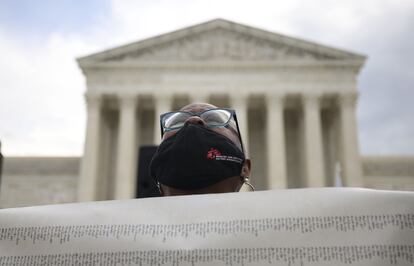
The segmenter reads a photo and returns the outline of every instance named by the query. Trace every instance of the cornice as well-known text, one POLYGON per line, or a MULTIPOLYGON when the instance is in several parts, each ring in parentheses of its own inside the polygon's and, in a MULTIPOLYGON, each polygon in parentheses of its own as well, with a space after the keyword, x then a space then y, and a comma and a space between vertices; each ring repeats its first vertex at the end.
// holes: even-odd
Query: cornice
POLYGON ((203 69, 232 68, 236 69, 263 68, 281 68, 285 69, 325 67, 334 67, 347 68, 358 71, 360 69, 364 62, 360 60, 336 60, 304 61, 300 60, 294 61, 290 60, 282 61, 216 61, 194 62, 190 61, 186 62, 85 62, 81 64, 82 70, 83 68, 86 74, 91 71, 101 69, 203 69))

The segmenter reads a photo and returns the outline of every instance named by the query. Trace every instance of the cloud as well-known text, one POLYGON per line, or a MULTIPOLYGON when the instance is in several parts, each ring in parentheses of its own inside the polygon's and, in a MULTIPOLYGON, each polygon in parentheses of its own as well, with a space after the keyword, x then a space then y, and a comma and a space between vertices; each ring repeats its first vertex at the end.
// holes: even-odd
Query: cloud
MULTIPOLYGON (((61 16, 65 23, 85 26, 78 30, 70 24, 67 28, 49 27, 47 31, 37 31, 35 35, 28 32, 36 27, 14 27, 10 24, 0 23, 0 49, 2 56, 0 63, 0 137, 3 153, 7 155, 82 155, 85 125, 85 109, 83 95, 85 89, 84 78, 75 62, 75 58, 105 49, 171 31, 219 17, 276 32, 366 54, 369 60, 360 75, 360 98, 358 110, 361 149, 364 154, 413 154, 414 118, 413 89, 414 79, 411 73, 414 68, 413 39, 412 29, 414 25, 413 15, 414 5, 412 1, 375 1, 371 0, 359 1, 272 1, 258 0, 254 1, 184 0, 175 1, 159 0, 150 1, 114 0, 102 12, 97 0, 87 8, 99 15, 94 19, 87 20, 85 16, 76 17, 82 21, 71 21, 70 16, 61 16)), ((83 7, 77 6, 72 11, 83 7)))
POLYGON ((0 101, 0 131, 4 154, 36 155, 57 154, 81 154, 81 144, 83 140, 83 126, 85 118, 82 95, 84 88, 84 80, 74 60, 75 55, 86 49, 86 44, 57 34, 49 36, 42 47, 35 47, 22 43, 16 43, 13 37, 4 32, 0 32, 0 50, 3 54, 0 64, 0 71, 7 74, 1 76, 0 101))
POLYGON ((411 72, 414 68, 414 50, 414 36, 411 32, 414 22, 414 4, 412 8, 402 7, 388 9, 386 13, 372 21, 378 29, 375 33, 372 29, 363 29, 361 33, 361 42, 354 45, 370 55, 367 63, 360 76, 360 101, 358 112, 362 152, 366 154, 414 154, 414 144, 413 140, 414 132, 414 106, 412 102, 414 95, 413 87, 414 78, 411 72), (392 17, 392 23, 385 18, 392 17))

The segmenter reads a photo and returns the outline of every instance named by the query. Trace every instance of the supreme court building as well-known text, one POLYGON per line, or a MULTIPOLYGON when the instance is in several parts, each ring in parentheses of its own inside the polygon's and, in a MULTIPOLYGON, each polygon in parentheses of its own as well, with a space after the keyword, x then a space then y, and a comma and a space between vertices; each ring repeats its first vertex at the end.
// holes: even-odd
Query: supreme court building
POLYGON ((244 143, 253 162, 252 180, 259 189, 332 186, 336 175, 340 175, 343 184, 347 186, 363 186, 360 157, 359 156, 355 110, 357 97, 357 76, 365 60, 364 56, 277 34, 223 20, 219 19, 201 24, 78 59, 87 81, 87 126, 85 150, 81 165, 79 184, 79 200, 85 200, 133 198, 135 194, 138 147, 142 145, 158 144, 160 140, 159 117, 162 113, 176 109, 191 102, 209 102, 222 107, 230 107, 236 110, 244 143))
POLYGON ((365 56, 219 19, 211 21, 80 58, 78 62, 86 78, 86 98, 87 121, 84 157, 58 158, 5 158, 5 166, 0 195, 0 207, 9 207, 80 201, 133 198, 137 196, 137 170, 140 159, 139 148, 157 145, 160 141, 159 115, 192 102, 208 102, 221 107, 230 107, 236 110, 242 136, 248 155, 252 160, 251 180, 256 189, 291 188, 333 186, 353 186, 385 189, 414 190, 414 157, 390 157, 360 156, 356 120, 356 107, 358 96, 357 78, 365 60, 365 56))

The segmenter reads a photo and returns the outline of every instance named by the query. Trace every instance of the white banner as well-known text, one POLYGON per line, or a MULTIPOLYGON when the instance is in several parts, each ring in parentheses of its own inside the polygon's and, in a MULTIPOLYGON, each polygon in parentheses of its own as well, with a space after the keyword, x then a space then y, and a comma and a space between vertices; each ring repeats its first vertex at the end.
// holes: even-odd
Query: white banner
POLYGON ((414 193, 345 188, 277 190, 260 192, 219 194, 80 203, 8 209, 0 210, 0 265, 172 265, 176 266, 193 265, 383 265, 414 265, 414 193))

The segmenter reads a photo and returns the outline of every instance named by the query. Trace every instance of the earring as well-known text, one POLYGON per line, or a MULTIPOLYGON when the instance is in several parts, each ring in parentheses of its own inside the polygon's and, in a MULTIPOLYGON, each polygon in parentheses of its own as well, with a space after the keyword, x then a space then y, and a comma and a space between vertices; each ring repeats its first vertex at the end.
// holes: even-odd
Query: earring
POLYGON ((256 191, 255 190, 254 186, 250 183, 249 178, 250 177, 244 176, 246 177, 241 177, 243 182, 242 187, 241 186, 240 191, 252 192, 256 191), (243 188, 246 186, 248 188, 243 188))
POLYGON ((162 192, 161 184, 158 182, 156 182, 156 185, 161 196, 163 195, 163 190, 162 192))

